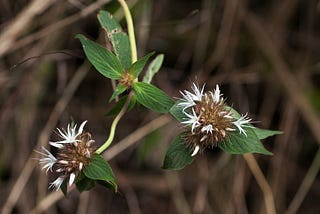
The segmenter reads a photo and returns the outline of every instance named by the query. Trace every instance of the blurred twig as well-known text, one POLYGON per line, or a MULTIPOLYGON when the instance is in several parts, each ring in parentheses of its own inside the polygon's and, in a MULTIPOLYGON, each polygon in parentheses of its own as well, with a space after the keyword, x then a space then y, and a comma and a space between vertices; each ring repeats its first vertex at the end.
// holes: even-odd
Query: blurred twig
POLYGON ((307 173, 304 178, 295 196, 288 207, 287 211, 285 212, 288 214, 292 214, 297 213, 297 212, 303 201, 306 195, 309 191, 320 169, 320 150, 318 147, 318 150, 307 173))
POLYGON ((165 115, 157 118, 153 120, 144 126, 140 128, 133 132, 125 138, 107 150, 104 154, 105 159, 108 160, 112 159, 114 157, 120 153, 124 150, 131 146, 137 141, 148 134, 164 125, 168 123, 171 119, 169 116, 165 115))
POLYGON ((191 210, 183 192, 180 179, 178 173, 174 171, 170 171, 172 172, 167 172, 165 173, 167 182, 172 195, 173 200, 177 210, 177 213, 182 214, 191 214, 191 210))
POLYGON ((267 214, 274 214, 276 213, 273 195, 272 191, 269 185, 253 155, 251 154, 244 154, 243 156, 246 161, 248 165, 250 170, 254 176, 264 195, 264 197, 266 208, 267 214))
POLYGON ((244 22, 249 31, 251 32, 259 46, 261 51, 266 55, 271 62, 274 68, 275 73, 279 80, 278 82, 281 83, 284 88, 292 101, 299 109, 305 121, 308 125, 313 134, 316 139, 317 143, 320 144, 320 121, 317 114, 304 94, 303 90, 300 86, 299 81, 294 77, 289 68, 281 56, 278 49, 274 44, 268 33, 255 15, 249 12, 244 17, 244 22))
MULTIPOLYGON (((7 54, 27 45, 40 38, 50 34, 77 21, 82 18, 86 17, 100 8, 105 4, 111 1, 109 0, 100 0, 96 2, 91 4, 87 7, 83 9, 79 12, 53 24, 46 27, 39 31, 35 33, 25 37, 15 42, 15 45, 12 47, 4 49, 2 50, 0 47, 0 56, 7 54)), ((1 37, 0 39, 0 46, 1 44, 1 37)), ((37 0, 41 2, 43 0, 37 0)))
POLYGON ((11 21, 3 31, 0 36, 0 56, 1 56, 11 49, 15 44, 15 41, 18 36, 28 27, 32 20, 35 16, 41 13, 45 10, 52 4, 56 1, 50 0, 34 0, 12 21, 11 21))

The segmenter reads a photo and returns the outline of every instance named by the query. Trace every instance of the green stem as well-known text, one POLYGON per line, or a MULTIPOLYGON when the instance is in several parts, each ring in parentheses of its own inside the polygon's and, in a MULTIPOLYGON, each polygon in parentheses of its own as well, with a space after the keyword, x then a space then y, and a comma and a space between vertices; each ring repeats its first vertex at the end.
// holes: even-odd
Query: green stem
POLYGON ((110 133, 108 138, 105 143, 96 150, 96 153, 99 154, 100 154, 108 148, 112 142, 114 138, 116 127, 121 118, 125 113, 130 103, 131 99, 133 95, 133 91, 131 91, 128 96, 126 102, 119 113, 118 114, 113 121, 110 129, 110 133))
MULTIPOLYGON (((121 5, 123 9, 127 24, 128 29, 128 33, 131 51, 131 57, 132 63, 136 62, 137 60, 137 52, 135 36, 134 29, 133 20, 129 9, 127 3, 123 0, 118 0, 121 5)), ((116 127, 122 116, 123 116, 127 109, 133 95, 133 91, 131 91, 128 96, 126 102, 119 113, 114 119, 111 125, 109 137, 108 138, 104 144, 96 150, 96 154, 100 154, 108 148, 114 139, 116 127)))
POLYGON ((127 24, 128 30, 128 34, 130 43, 131 51, 131 55, 132 63, 136 62, 137 60, 137 52, 135 36, 134 29, 133 20, 129 9, 127 4, 125 0, 118 0, 121 5, 123 9, 127 24))

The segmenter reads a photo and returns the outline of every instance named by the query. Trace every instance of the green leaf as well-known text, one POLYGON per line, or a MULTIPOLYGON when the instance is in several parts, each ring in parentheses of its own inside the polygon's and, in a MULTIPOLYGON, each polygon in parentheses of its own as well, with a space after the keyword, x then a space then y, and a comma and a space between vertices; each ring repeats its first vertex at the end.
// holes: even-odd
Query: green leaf
POLYGON ((164 56, 164 54, 159 54, 150 64, 148 67, 148 68, 144 77, 143 78, 143 82, 150 83, 152 81, 153 77, 160 69, 163 62, 164 56))
POLYGON ((110 103, 116 96, 117 96, 124 92, 128 87, 120 83, 116 86, 118 87, 116 89, 109 100, 110 103))
MULTIPOLYGON (((121 110, 126 101, 128 96, 126 94, 125 96, 121 97, 117 103, 106 113, 106 117, 107 116, 117 115, 121 110)), ((127 109, 127 113, 128 112, 135 106, 136 102, 136 97, 134 96, 133 95, 130 101, 129 105, 127 109)))
POLYGON ((253 129, 258 138, 259 139, 261 140, 274 135, 282 134, 284 132, 272 130, 261 129, 259 128, 255 128, 253 129))
POLYGON ((167 113, 170 109, 174 103, 172 99, 164 92, 158 88, 150 84, 142 82, 134 82, 132 86, 136 96, 138 102, 145 106, 146 107, 154 111, 161 113, 167 113))
POLYGON ((170 110, 170 114, 175 117, 178 122, 182 122, 186 120, 186 117, 184 113, 183 112, 183 106, 182 108, 179 104, 183 101, 181 99, 177 101, 176 101, 174 105, 172 106, 170 110))
POLYGON ((92 189, 95 185, 95 181, 85 176, 83 172, 81 172, 78 176, 75 183, 78 190, 80 192, 86 191, 92 189))
POLYGON ((116 192, 117 190, 117 185, 116 180, 114 176, 111 168, 109 165, 102 156, 98 154, 94 154, 89 164, 84 168, 83 172, 86 177, 96 181, 101 181, 109 183, 115 190, 116 192))
POLYGON ((63 193, 66 198, 67 196, 67 190, 68 188, 67 183, 68 183, 66 179, 62 182, 62 183, 60 187, 60 188, 63 193))
POLYGON ((129 74, 130 74, 135 78, 133 79, 137 78, 143 69, 147 61, 154 53, 155 52, 152 52, 148 54, 141 58, 133 64, 130 66, 129 70, 129 74))
POLYGON ((98 19, 100 23, 100 24, 104 29, 105 30, 108 37, 113 46, 114 51, 116 55, 120 61, 124 69, 128 69, 130 67, 131 63, 131 50, 128 35, 124 33, 119 23, 118 22, 109 12, 101 10, 98 15, 98 19))
POLYGON ((184 139, 180 133, 173 141, 169 146, 164 159, 163 166, 164 169, 177 170, 181 169, 188 165, 192 163, 194 159, 195 158, 191 156, 191 149, 184 143, 184 139))
POLYGON ((218 146, 224 151, 233 154, 257 153, 268 155, 272 155, 272 153, 265 149, 263 145, 260 141, 257 135, 255 134, 254 127, 245 127, 244 130, 246 131, 246 135, 242 134, 238 132, 231 132, 227 138, 223 141, 218 143, 218 146))
POLYGON ((88 59, 97 70, 103 75, 108 78, 115 79, 121 79, 121 77, 124 72, 124 70, 119 60, 114 54, 98 44, 86 38, 85 36, 79 34, 75 37, 78 38, 82 44, 85 53, 88 59))

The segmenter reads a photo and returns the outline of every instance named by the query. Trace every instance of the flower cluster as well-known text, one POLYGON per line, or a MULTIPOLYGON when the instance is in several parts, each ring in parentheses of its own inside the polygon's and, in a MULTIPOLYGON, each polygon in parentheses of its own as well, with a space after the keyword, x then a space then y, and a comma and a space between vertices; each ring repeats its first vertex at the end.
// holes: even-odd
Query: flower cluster
POLYGON ((44 157, 39 159, 39 163, 42 165, 42 169, 46 171, 46 173, 51 172, 56 175, 56 179, 50 184, 49 188, 53 188, 59 190, 63 182, 66 181, 70 187, 74 182, 77 177, 84 167, 88 165, 95 151, 92 145, 94 141, 91 138, 91 134, 87 132, 83 132, 83 129, 87 121, 84 121, 77 131, 77 125, 73 125, 69 124, 67 130, 61 129, 57 129, 58 133, 62 140, 54 142, 49 142, 50 145, 58 149, 57 156, 55 156, 49 152, 46 148, 42 147, 43 152, 36 151, 44 157))
POLYGON ((237 131, 241 134, 247 135, 244 127, 247 127, 251 120, 246 114, 236 119, 230 109, 226 106, 218 85, 216 85, 215 91, 204 92, 204 84, 201 89, 193 82, 192 92, 186 90, 179 92, 183 95, 181 101, 178 105, 181 109, 186 118, 181 123, 192 129, 186 133, 186 140, 193 150, 192 156, 196 155, 199 152, 210 146, 216 145, 227 137, 229 133, 237 131))

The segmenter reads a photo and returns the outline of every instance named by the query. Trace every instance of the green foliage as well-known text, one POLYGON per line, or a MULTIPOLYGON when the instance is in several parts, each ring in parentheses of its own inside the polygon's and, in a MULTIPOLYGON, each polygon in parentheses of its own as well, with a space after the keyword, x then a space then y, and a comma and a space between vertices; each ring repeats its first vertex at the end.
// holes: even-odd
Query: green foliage
POLYGON ((284 133, 280 131, 269 130, 257 128, 255 127, 253 130, 258 138, 259 139, 261 140, 266 138, 272 136, 284 133))
POLYGON ((170 109, 174 103, 172 99, 164 92, 158 88, 153 85, 147 83, 141 82, 134 82, 132 86, 136 96, 138 102, 145 106, 146 107, 154 111, 161 113, 168 113, 170 109))
MULTIPOLYGON (((106 114, 106 116, 109 116, 118 114, 120 112, 126 101, 128 96, 126 95, 122 97, 118 100, 118 101, 106 114)), ((127 109, 127 113, 128 112, 134 107, 136 103, 136 99, 133 95, 130 101, 129 105, 127 109)))
POLYGON ((135 80, 135 78, 137 78, 142 71, 147 61, 154 53, 155 52, 150 52, 152 53, 149 53, 143 57, 141 58, 133 64, 130 66, 129 70, 129 74, 131 74, 135 80))
POLYGON ((78 176, 75 183, 76 183, 76 186, 79 192, 87 191, 88 190, 92 189, 95 185, 95 181, 85 176, 83 172, 81 172, 78 176))
POLYGON ((170 144, 165 156, 163 163, 163 169, 178 170, 179 170, 190 164, 191 164, 194 159, 195 158, 191 156, 191 150, 184 141, 183 136, 180 134, 175 138, 171 144, 170 144))
POLYGON ((67 197, 67 188, 68 190, 67 185, 67 180, 64 180, 61 185, 60 187, 62 192, 63 192, 64 196, 67 197))
POLYGON ((185 120, 186 119, 184 114, 183 112, 183 108, 180 106, 178 105, 182 102, 181 98, 180 100, 176 101, 174 105, 172 106, 170 110, 170 114, 179 122, 181 122, 185 120))
POLYGON ((77 177, 76 183, 77 187, 80 192, 82 191, 91 189, 94 185, 95 181, 109 188, 113 188, 116 192, 117 190, 117 184, 111 168, 101 155, 95 153, 90 162, 83 170, 81 174, 77 177))
POLYGON ((254 127, 247 127, 249 128, 245 128, 246 134, 241 134, 238 132, 233 132, 229 133, 228 137, 223 141, 218 143, 218 147, 222 149, 224 151, 233 154, 257 153, 259 153, 267 155, 272 155, 272 153, 266 150, 263 146, 255 132, 256 131, 254 127))
POLYGON ((108 12, 103 10, 99 12, 98 17, 100 24, 103 28, 105 30, 106 34, 112 45, 115 53, 122 65, 124 69, 128 69, 130 67, 131 63, 131 52, 129 40, 128 35, 124 33, 120 25, 116 19, 108 12))
POLYGON ((86 38, 85 36, 79 34, 75 37, 78 38, 82 44, 85 53, 88 59, 97 70, 103 75, 108 78, 113 79, 121 79, 121 77, 124 72, 124 70, 119 60, 114 54, 98 44, 86 38))
POLYGON ((109 102, 111 101, 117 96, 124 92, 128 87, 120 83, 117 85, 117 86, 116 90, 115 90, 110 99, 109 102))
POLYGON ((147 69, 145 76, 143 78, 143 82, 150 83, 151 83, 152 80, 154 75, 159 71, 161 67, 163 62, 164 56, 163 54, 159 54, 150 64, 147 69))

